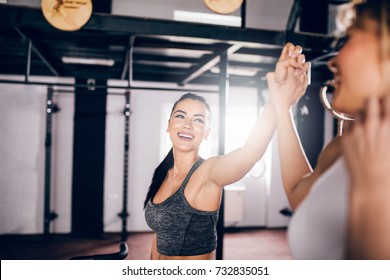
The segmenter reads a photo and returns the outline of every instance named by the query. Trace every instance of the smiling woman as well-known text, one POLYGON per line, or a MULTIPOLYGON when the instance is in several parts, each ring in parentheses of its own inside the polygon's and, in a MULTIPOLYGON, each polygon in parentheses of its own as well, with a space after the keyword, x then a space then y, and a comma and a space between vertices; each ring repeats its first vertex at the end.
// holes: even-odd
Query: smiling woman
POLYGON ((210 136, 211 110, 204 97, 191 93, 184 94, 173 106, 166 131, 169 135, 173 147, 165 158, 156 169, 144 203, 145 215, 147 223, 154 233, 151 251, 151 259, 214 259, 217 242, 216 226, 223 187, 238 181, 246 175, 263 156, 272 137, 278 122, 287 132, 286 137, 292 144, 290 148, 298 153, 296 164, 297 170, 307 173, 310 169, 298 143, 290 108, 294 105, 304 91, 307 85, 307 72, 309 65, 304 60, 301 47, 287 44, 283 50, 276 72, 267 77, 268 82, 272 84, 271 92, 275 95, 267 104, 261 116, 257 121, 243 146, 221 156, 214 156, 207 159, 200 158, 199 151, 201 144, 210 136))
MULTIPOLYGON (((388 174, 388 168, 383 159, 373 160, 375 153, 369 154, 380 144, 388 146, 388 136, 377 133, 378 123, 385 119, 387 108, 381 111, 378 99, 388 96, 390 87, 389 69, 390 65, 390 5, 388 0, 375 0, 349 7, 353 17, 346 31, 348 39, 338 53, 329 63, 329 68, 334 74, 334 97, 332 106, 336 111, 347 114, 359 124, 361 120, 367 118, 369 128, 366 136, 361 132, 351 138, 346 135, 341 135, 332 140, 324 149, 320 155, 316 167, 312 173, 297 180, 289 180, 289 176, 283 176, 284 187, 291 205, 295 211, 289 226, 289 241, 294 259, 320 259, 367 258, 389 258, 389 236, 382 227, 388 225, 389 211, 380 212, 380 206, 389 205, 376 197, 379 207, 375 206, 376 200, 371 201, 371 207, 367 208, 366 199, 372 198, 372 192, 376 189, 373 183, 359 175, 383 166, 388 174), (380 246, 370 246, 378 241, 385 241, 387 250, 383 250, 380 246), (352 177, 348 172, 348 168, 353 170, 352 177), (368 234, 371 225, 375 230, 368 234), (379 217, 383 218, 383 222, 378 222, 379 217), (367 109, 364 105, 369 100, 367 109), (371 217, 368 213, 376 213, 371 217), (369 127, 376 122, 376 126, 369 127)), ((295 167, 287 162, 293 158, 289 152, 289 143, 285 142, 282 148, 281 157, 282 174, 289 174, 295 167)), ((377 154, 383 156, 390 154, 386 148, 377 154)), ((387 133, 389 125, 384 123, 382 132, 387 133)), ((390 199, 384 193, 386 200, 390 199)))

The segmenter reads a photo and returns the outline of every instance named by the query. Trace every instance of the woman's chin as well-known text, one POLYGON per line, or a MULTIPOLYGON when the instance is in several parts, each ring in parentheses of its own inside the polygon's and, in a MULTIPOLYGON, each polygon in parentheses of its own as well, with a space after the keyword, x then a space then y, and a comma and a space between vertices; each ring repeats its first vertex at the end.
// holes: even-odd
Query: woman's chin
POLYGON ((332 104, 332 108, 337 112, 345 115, 346 116, 352 117, 358 113, 362 110, 362 106, 357 105, 359 104, 354 104, 350 102, 349 104, 341 104, 335 100, 332 104))
POLYGON ((361 110, 357 108, 345 108, 337 109, 335 108, 336 111, 341 114, 348 118, 350 118, 354 119, 355 117, 361 110))

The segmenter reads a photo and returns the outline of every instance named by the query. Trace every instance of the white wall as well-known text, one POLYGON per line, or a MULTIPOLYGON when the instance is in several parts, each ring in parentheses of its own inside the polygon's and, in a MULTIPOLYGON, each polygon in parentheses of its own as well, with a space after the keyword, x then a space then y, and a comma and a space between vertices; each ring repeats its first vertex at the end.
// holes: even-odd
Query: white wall
MULTIPOLYGON (((0 200, 0 233, 30 233, 43 232, 44 186, 45 182, 44 171, 45 166, 46 106, 47 90, 45 86, 33 86, 0 84, 0 156, 1 160, 0 167, 0 189, 2 194, 0 200)), ((74 94, 54 94, 54 102, 58 104, 61 109, 60 113, 53 114, 52 125, 53 129, 52 146, 51 183, 52 187, 51 196, 52 208, 60 217, 53 223, 52 230, 56 232, 68 232, 70 228, 70 216, 72 169, 73 129, 74 94)))
POLYGON ((46 92, 45 87, 39 86, 23 86, 25 85, 12 86, 1 84, 0 89, 0 182, 0 233, 33 233, 43 229, 43 195, 44 177, 42 176, 44 168, 45 110, 46 92))
MULTIPOLYGON (((44 145, 45 129, 46 88, 42 86, 29 86, 0 84, 0 180, 0 233, 41 233, 43 228, 44 145)), ((159 143, 164 134, 165 128, 161 119, 164 114, 161 104, 172 104, 182 93, 176 92, 133 91, 131 99, 132 113, 130 123, 129 197, 128 202, 128 210, 130 214, 128 225, 129 231, 143 231, 148 229, 143 217, 142 204, 154 170, 164 153, 159 143)), ((52 209, 60 215, 52 224, 52 231, 62 233, 70 232, 73 131, 74 95, 67 93, 55 93, 55 99, 62 111, 53 116, 52 186, 52 209)), ((123 142, 124 137, 123 96, 108 95, 107 106, 106 146, 104 213, 104 231, 119 231, 121 226, 118 214, 122 208, 123 142)), ((287 224, 287 219, 279 214, 279 210, 284 207, 286 202, 277 173, 278 164, 271 148, 267 153, 267 174, 260 178, 248 176, 238 183, 246 186, 244 220, 236 226, 282 226, 287 224)), ((201 12, 209 12, 202 1, 178 0, 113 0, 113 14, 166 19, 172 19, 174 9, 201 12)), ((261 28, 277 30, 284 29, 293 0, 247 0, 247 27, 261 28)), ((232 104, 246 106, 254 104, 254 92, 243 95, 240 89, 231 89, 232 104)), ((9 0, 8 3, 40 7, 40 1, 9 0)), ((218 112, 214 112, 213 132, 216 140, 218 136, 218 112)), ((207 98, 212 106, 217 106, 219 100, 211 93, 207 98)), ((213 153, 216 154, 218 140, 213 141, 213 153)))
MULTIPOLYGON (((0 217, 0 234, 11 233, 42 233, 43 228, 44 167, 46 111, 46 87, 4 84, 0 85, 0 159, 0 217)), ((143 203, 154 169, 161 160, 165 153, 160 143, 165 137, 166 121, 165 116, 169 113, 171 106, 180 96, 182 92, 133 91, 131 97, 129 179, 128 211, 130 215, 128 222, 128 231, 149 231, 143 216, 143 203)), ((60 216, 52 223, 51 232, 68 233, 71 229, 71 207, 74 95, 66 92, 58 91, 54 93, 54 101, 62 110, 53 116, 52 186, 52 209, 60 216)), ((122 210, 124 121, 123 111, 125 103, 125 96, 109 95, 107 101, 106 147, 105 151, 104 230, 116 232, 121 231, 121 222, 117 214, 122 210)), ((234 226, 282 226, 288 223, 278 212, 284 205, 285 199, 279 180, 271 173, 277 164, 276 159, 271 159, 273 149, 269 148, 266 157, 266 175, 257 177, 250 174, 236 184, 246 186, 244 220, 234 226)), ((232 88, 230 95, 230 106, 256 106, 256 95, 254 90, 246 92, 239 88, 232 88)), ((218 149, 218 98, 216 94, 205 95, 214 111, 211 145, 211 154, 216 156, 218 149)))

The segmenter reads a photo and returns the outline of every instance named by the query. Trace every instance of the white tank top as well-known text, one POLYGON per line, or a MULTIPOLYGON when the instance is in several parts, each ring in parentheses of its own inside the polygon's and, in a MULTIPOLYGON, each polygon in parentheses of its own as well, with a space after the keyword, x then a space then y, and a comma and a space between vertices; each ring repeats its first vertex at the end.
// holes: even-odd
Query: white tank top
POLYGON ((288 240, 293 258, 298 259, 331 259, 335 260, 344 258, 345 241, 346 233, 346 225, 349 182, 344 158, 340 157, 332 166, 317 179, 308 195, 294 213, 290 222, 288 230, 288 240))

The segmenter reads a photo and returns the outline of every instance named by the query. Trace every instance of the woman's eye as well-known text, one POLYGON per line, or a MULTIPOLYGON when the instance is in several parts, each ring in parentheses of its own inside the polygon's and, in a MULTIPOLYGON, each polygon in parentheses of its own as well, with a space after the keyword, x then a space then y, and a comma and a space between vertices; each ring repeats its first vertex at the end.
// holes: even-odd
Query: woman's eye
POLYGON ((203 124, 205 123, 203 119, 196 119, 193 121, 198 122, 199 122, 203 124))
POLYGON ((175 116, 175 118, 179 118, 183 119, 184 117, 184 115, 180 114, 179 114, 175 116))

